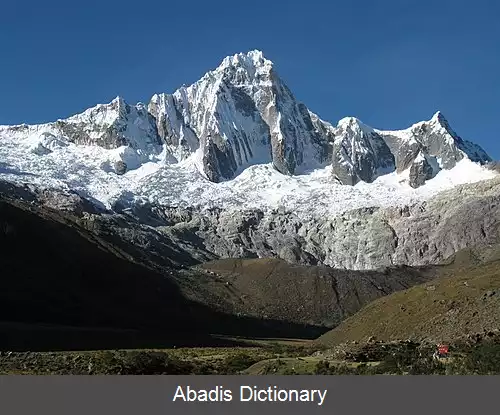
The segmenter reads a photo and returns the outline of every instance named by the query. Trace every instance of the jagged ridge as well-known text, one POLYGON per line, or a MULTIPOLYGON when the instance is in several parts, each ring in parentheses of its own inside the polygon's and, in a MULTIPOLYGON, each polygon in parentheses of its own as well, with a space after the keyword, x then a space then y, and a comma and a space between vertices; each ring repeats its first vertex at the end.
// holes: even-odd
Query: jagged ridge
POLYGON ((438 112, 428 121, 418 123, 403 131, 380 131, 367 126, 357 119, 350 117, 340 120, 336 127, 322 120, 299 102, 278 75, 272 62, 264 57, 260 50, 226 57, 218 68, 209 72, 193 85, 181 87, 172 94, 155 94, 148 104, 128 105, 120 96, 107 105, 99 105, 67 119, 37 126, 0 127, 0 134, 24 137, 36 137, 34 149, 42 154, 67 142, 83 145, 96 145, 109 149, 125 146, 135 150, 139 164, 165 153, 164 161, 170 164, 191 161, 204 176, 214 183, 231 179, 248 166, 271 162, 279 172, 290 175, 331 164, 334 176, 343 184, 353 185, 360 181, 371 182, 380 175, 395 170, 399 172, 409 170, 411 186, 417 187, 436 175, 440 169, 449 169, 465 158, 481 163, 492 160, 482 148, 459 137, 451 128, 442 113, 438 112))

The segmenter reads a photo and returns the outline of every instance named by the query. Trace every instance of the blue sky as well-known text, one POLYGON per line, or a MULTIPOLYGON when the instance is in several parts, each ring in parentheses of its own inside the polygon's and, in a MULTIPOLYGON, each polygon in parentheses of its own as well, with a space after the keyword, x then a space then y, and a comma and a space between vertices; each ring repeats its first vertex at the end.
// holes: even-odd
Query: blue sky
POLYGON ((147 101, 155 92, 171 92, 183 84, 190 84, 220 63, 224 56, 259 48, 271 60, 296 97, 324 119, 334 122, 345 116, 355 116, 375 128, 398 129, 431 117, 435 111, 441 110, 457 133, 480 144, 495 158, 500 158, 500 135, 498 126, 500 89, 500 2, 493 0, 457 1, 439 0, 351 0, 337 1, 315 0, 301 1, 255 0, 243 2, 225 0, 199 1, 172 1, 88 0, 81 2, 54 0, 5 0, 0 5, 0 124, 35 123, 63 118, 120 95, 130 102, 147 101))

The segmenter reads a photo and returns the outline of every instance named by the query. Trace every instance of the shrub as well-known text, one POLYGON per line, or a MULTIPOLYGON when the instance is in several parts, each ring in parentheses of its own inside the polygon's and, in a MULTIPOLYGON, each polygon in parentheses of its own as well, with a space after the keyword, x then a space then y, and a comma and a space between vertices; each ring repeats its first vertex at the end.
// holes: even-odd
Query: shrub
POLYGON ((449 372, 451 374, 464 375, 496 375, 500 374, 500 344, 489 342, 472 346, 462 355, 456 357, 450 365, 449 372))
POLYGON ((314 373, 318 375, 326 375, 330 374, 330 365, 328 361, 326 361, 322 360, 317 363, 314 373))
POLYGON ((260 360, 253 357, 246 353, 240 353, 235 355, 229 356, 225 359, 225 366, 224 364, 225 370, 229 373, 236 373, 244 370, 248 368, 260 360))
POLYGON ((122 367, 121 374, 134 375, 150 375, 173 374, 188 374, 192 372, 192 367, 189 363, 180 361, 171 357, 167 353, 161 352, 139 351, 135 351, 131 352, 126 352, 121 358, 119 363, 122 367))
POLYGON ((408 348, 403 347, 386 356, 381 363, 375 370, 378 373, 404 374, 417 375, 445 374, 445 366, 439 361, 434 360, 432 356, 434 350, 430 347, 408 348))

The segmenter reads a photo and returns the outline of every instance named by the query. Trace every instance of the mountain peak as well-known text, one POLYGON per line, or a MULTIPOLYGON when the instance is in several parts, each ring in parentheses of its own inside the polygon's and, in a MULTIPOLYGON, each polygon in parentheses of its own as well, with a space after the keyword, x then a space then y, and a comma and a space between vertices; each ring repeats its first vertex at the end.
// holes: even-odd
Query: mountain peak
POLYGON ((122 97, 118 95, 110 102, 112 104, 125 105, 126 103, 123 97, 122 97))
POLYGON ((362 122, 362 121, 355 117, 350 116, 342 118, 338 121, 337 128, 342 130, 346 130, 348 129, 354 131, 352 132, 357 132, 370 133, 374 131, 373 129, 362 122))
POLYGON ((254 69, 262 68, 271 69, 273 65, 271 61, 265 58, 263 52, 259 50, 252 50, 245 53, 238 53, 231 56, 225 57, 218 69, 224 69, 228 67, 232 67, 250 69, 256 70, 254 69))
POLYGON ((350 116, 342 118, 338 122, 339 127, 341 125, 358 123, 361 121, 355 117, 350 116))
POLYGON ((443 129, 456 141, 461 141, 461 139, 455 132, 451 127, 448 121, 445 117, 441 111, 437 111, 433 116, 429 122, 429 123, 437 126, 443 129))
POLYGON ((441 111, 438 110, 433 116, 430 121, 433 122, 437 123, 444 127, 449 127, 449 124, 447 120, 441 111))
POLYGON ((445 119, 445 118, 441 111, 439 110, 435 112, 432 118, 432 120, 436 120, 445 119))

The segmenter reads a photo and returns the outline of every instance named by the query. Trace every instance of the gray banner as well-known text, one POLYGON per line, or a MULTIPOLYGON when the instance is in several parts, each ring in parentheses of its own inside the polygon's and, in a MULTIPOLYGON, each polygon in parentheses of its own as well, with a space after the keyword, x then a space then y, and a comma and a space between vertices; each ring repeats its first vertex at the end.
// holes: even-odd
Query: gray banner
POLYGON ((376 376, 262 376, 258 377, 248 376, 102 376, 0 376, 0 411, 8 415, 25 414, 75 415, 112 414, 127 415, 180 413, 184 415, 195 414, 254 414, 264 415, 279 412, 294 413, 383 414, 470 414, 485 411, 496 413, 500 388, 500 377, 376 376), (188 403, 183 398, 198 399, 188 403), (206 398, 215 401, 198 402, 206 398))

